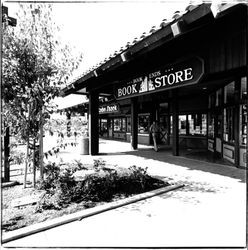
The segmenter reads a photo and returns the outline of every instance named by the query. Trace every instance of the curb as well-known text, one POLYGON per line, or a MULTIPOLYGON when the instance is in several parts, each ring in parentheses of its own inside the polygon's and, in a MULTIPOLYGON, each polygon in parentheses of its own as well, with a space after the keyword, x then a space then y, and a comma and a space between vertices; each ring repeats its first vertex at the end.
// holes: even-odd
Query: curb
POLYGON ((43 231, 59 226, 72 222, 79 220, 101 213, 123 206, 146 199, 150 198, 154 196, 174 190, 185 186, 181 184, 179 185, 172 185, 144 193, 113 202, 98 206, 78 212, 53 219, 49 221, 39 223, 9 232, 2 236, 2 244, 15 240, 43 231))

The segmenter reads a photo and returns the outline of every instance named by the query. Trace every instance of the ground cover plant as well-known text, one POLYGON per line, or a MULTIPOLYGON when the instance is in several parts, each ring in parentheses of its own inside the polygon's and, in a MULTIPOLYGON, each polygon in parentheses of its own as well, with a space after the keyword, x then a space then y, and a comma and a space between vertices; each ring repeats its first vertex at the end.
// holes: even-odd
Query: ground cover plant
POLYGON ((141 193, 165 186, 169 185, 169 183, 153 177, 147 174, 147 168, 143 168, 133 165, 127 169, 108 165, 103 160, 99 159, 90 165, 85 165, 78 161, 71 163, 48 163, 45 167, 45 179, 39 182, 36 188, 28 188, 24 190, 21 186, 16 186, 3 189, 2 228, 4 232, 13 230, 64 215, 120 199, 136 194, 141 193), (35 204, 31 203, 18 206, 13 206, 13 200, 19 198, 23 199, 27 197, 38 196, 39 198, 35 204))

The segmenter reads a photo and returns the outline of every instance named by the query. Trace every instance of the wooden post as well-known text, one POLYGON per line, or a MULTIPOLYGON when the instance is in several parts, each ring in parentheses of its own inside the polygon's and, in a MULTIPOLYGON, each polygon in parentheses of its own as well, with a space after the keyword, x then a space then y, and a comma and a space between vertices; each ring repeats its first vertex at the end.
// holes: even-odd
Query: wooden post
POLYGON ((173 135, 172 133, 173 138, 172 139, 173 143, 172 147, 173 155, 175 156, 179 156, 179 126, 178 128, 179 119, 178 104, 177 93, 176 90, 173 94, 172 105, 172 110, 173 116, 172 114, 173 120, 173 135))
POLYGON ((4 182, 9 182, 10 180, 10 166, 9 162, 10 152, 10 139, 9 126, 7 126, 6 129, 4 137, 4 182))
POLYGON ((99 153, 99 133, 98 128, 99 124, 99 94, 96 92, 91 91, 89 95, 89 151, 91 155, 98 155, 99 153))
POLYGON ((138 118, 137 101, 137 97, 135 97, 131 99, 131 146, 133 150, 136 150, 138 146, 138 118))

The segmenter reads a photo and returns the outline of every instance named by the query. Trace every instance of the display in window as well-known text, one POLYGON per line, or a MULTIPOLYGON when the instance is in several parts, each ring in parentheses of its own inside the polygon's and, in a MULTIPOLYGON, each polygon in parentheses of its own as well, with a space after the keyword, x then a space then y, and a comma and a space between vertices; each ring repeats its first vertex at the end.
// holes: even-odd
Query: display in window
POLYGON ((206 114, 194 114, 192 115, 188 115, 189 127, 189 134, 194 135, 206 135, 207 131, 206 125, 207 121, 206 118, 206 114))
POLYGON ((247 99, 247 79, 248 78, 245 77, 241 78, 241 99, 247 99))
POLYGON ((138 133, 149 133, 149 115, 140 115, 138 118, 138 133))
POLYGON ((235 94, 234 96, 235 90, 235 84, 236 83, 232 82, 230 83, 224 87, 224 103, 232 103, 234 102, 234 98, 235 94))
POLYGON ((247 121, 248 123, 247 114, 247 105, 241 105, 240 108, 240 127, 241 125, 240 132, 240 136, 241 136, 240 140, 240 144, 243 145, 247 145, 247 121))
POLYGON ((179 115, 179 134, 181 134, 186 135, 186 127, 187 119, 186 115, 179 115))
POLYGON ((234 141, 234 107, 224 108, 224 131, 223 136, 224 141, 233 143, 234 141))
POLYGON ((213 114, 209 114, 208 119, 208 137, 210 138, 214 138, 214 116, 213 114))

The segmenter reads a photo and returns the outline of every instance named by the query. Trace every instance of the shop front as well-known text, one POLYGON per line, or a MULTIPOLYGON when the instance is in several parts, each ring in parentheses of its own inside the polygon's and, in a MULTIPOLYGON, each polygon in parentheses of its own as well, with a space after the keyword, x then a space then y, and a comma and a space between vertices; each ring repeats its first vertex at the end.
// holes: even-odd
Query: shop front
POLYGON ((161 27, 144 38, 130 46, 93 71, 91 75, 86 76, 74 83, 74 88, 65 89, 66 94, 81 92, 84 88, 89 96, 89 129, 92 134, 92 154, 98 154, 98 138, 93 134, 97 129, 99 136, 106 138, 130 141, 132 148, 137 150, 138 144, 151 144, 151 137, 149 133, 149 128, 153 121, 158 120, 161 128, 160 143, 170 147, 174 156, 179 155, 181 149, 201 149, 212 153, 214 157, 222 158, 238 167, 246 167, 247 159, 247 63, 246 55, 247 37, 247 5, 241 4, 230 6, 223 5, 222 9, 218 15, 213 14, 210 4, 202 4, 188 9, 186 13, 161 27), (112 98, 102 106, 97 104, 101 93, 107 94, 112 98))

